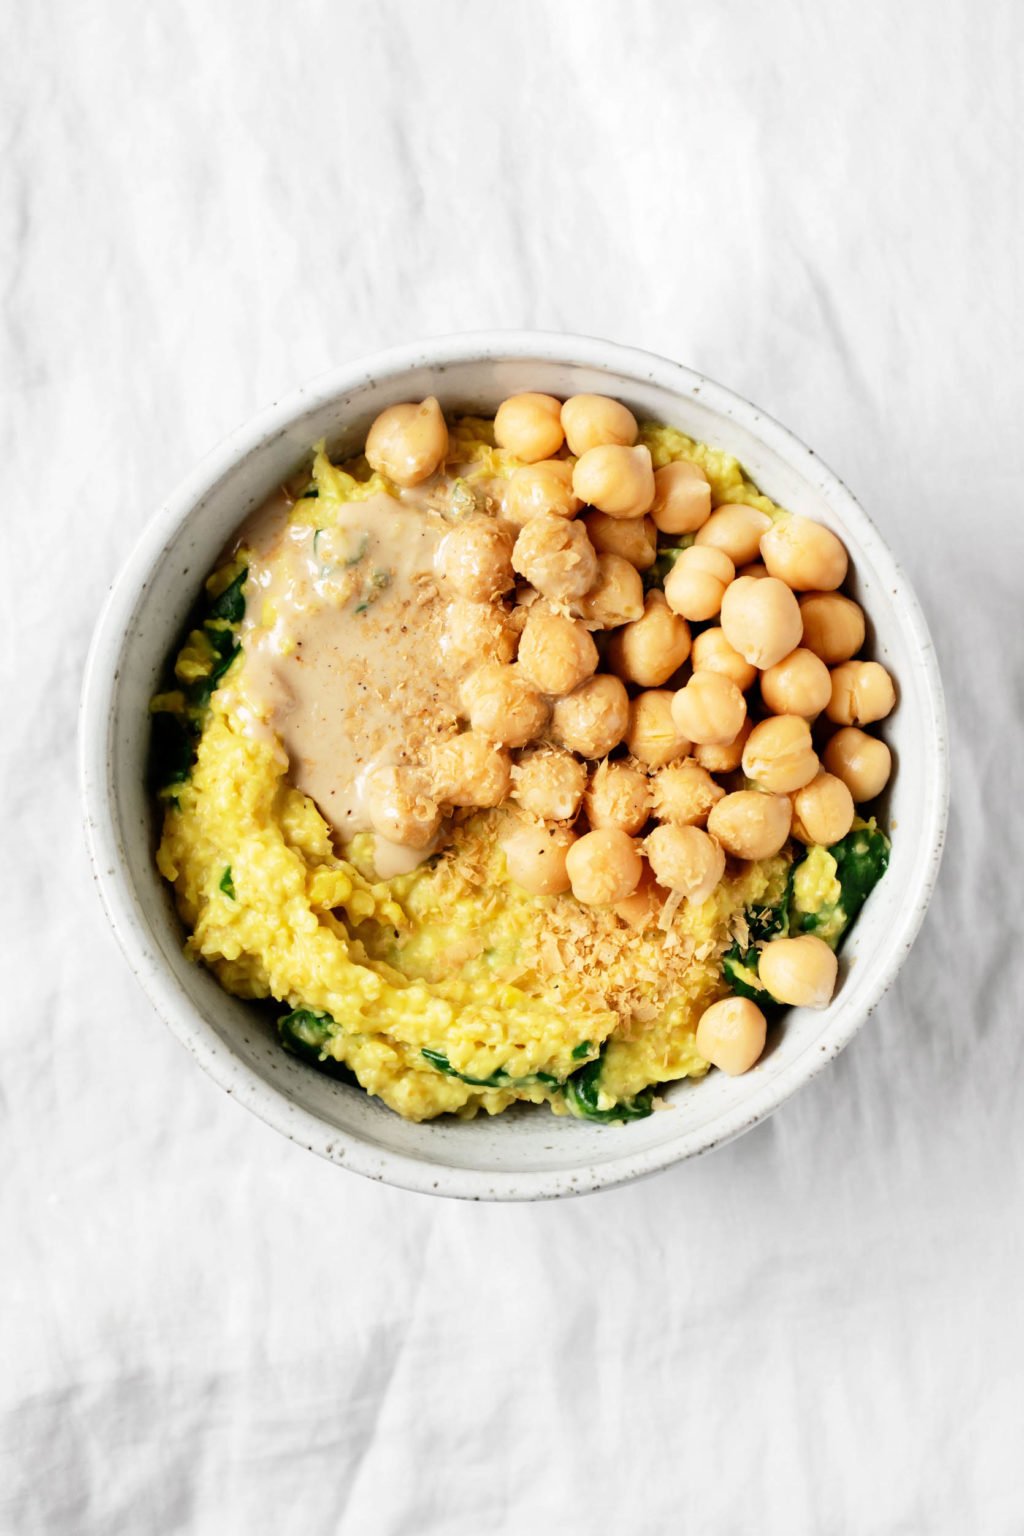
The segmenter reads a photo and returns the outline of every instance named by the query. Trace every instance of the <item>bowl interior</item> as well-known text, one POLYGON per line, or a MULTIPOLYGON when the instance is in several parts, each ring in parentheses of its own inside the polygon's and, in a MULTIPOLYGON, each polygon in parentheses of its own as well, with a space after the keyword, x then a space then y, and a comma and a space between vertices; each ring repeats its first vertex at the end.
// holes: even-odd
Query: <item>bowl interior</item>
POLYGON ((684 368, 590 343, 591 361, 576 361, 588 348, 567 338, 537 338, 517 355, 409 356, 305 393, 277 415, 239 434, 177 493, 148 532, 113 595, 94 649, 84 720, 86 789, 97 874, 112 919, 133 966, 162 1015, 221 1083, 291 1137, 358 1171, 410 1187, 463 1195, 516 1197, 569 1192, 619 1181, 714 1145, 757 1121, 847 1042, 894 975, 924 911, 941 840, 944 796, 941 701, 930 643, 914 599, 881 540, 848 493, 809 451, 753 408, 684 368), (847 541, 855 571, 854 590, 871 618, 873 652, 899 680, 899 708, 884 730, 897 760, 885 815, 894 838, 890 870, 869 901, 841 955, 841 984, 833 1005, 823 1013, 790 1010, 760 1064, 740 1080, 717 1074, 665 1090, 670 1109, 630 1125, 603 1127, 528 1109, 468 1122, 408 1124, 360 1091, 336 1084, 281 1051, 260 1011, 231 997, 182 954, 182 928, 152 861, 157 828, 143 782, 149 727, 147 706, 202 581, 232 530, 304 457, 322 435, 334 448, 356 449, 376 412, 391 402, 437 393, 446 408, 492 413, 503 397, 519 389, 613 393, 643 418, 657 418, 736 455, 763 490, 788 509, 822 520, 847 541))

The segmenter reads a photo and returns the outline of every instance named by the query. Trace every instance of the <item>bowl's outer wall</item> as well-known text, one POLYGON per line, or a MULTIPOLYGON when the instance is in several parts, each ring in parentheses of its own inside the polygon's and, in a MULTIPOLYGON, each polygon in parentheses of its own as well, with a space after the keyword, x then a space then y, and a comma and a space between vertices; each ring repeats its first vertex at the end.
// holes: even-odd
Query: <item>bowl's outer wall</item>
POLYGON ((118 938, 159 1012, 219 1082, 287 1135, 362 1173, 412 1188, 471 1197, 528 1198, 578 1192, 622 1181, 718 1145, 763 1118, 849 1040, 891 982, 920 925, 941 857, 947 790, 943 705, 933 648, 916 600, 876 531, 836 478, 784 429, 729 392, 671 362, 581 338, 501 334, 455 338, 356 364, 285 401, 223 444, 155 516, 112 593, 94 641, 83 708, 82 747, 88 829, 97 878, 118 938), (468 1122, 408 1124, 363 1093, 336 1085, 282 1053, 257 1010, 225 994, 207 972, 184 959, 180 923, 152 861, 156 828, 143 781, 149 729, 147 707, 203 579, 240 520, 301 463, 318 437, 341 449, 358 448, 375 413, 392 402, 437 394, 446 408, 492 413, 504 395, 535 388, 562 396, 585 391, 609 393, 625 401, 639 417, 662 420, 737 456, 755 481, 781 505, 834 527, 850 548, 858 596, 870 616, 874 653, 898 679, 899 707, 884 729, 898 763, 886 805, 894 840, 890 870, 869 901, 843 951, 838 997, 824 1014, 793 1009, 758 1068, 739 1080, 715 1072, 697 1085, 682 1083, 665 1091, 672 1110, 627 1126, 604 1127, 527 1110, 468 1122))

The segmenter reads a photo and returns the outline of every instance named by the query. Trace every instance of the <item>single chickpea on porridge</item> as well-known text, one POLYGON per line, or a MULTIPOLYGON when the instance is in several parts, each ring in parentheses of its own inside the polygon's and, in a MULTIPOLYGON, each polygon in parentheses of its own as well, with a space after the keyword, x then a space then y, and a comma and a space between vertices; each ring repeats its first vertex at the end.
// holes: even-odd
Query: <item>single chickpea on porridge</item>
POLYGON ((864 651, 864 612, 844 591, 848 553, 832 530, 774 505, 730 456, 602 396, 523 393, 505 399, 492 419, 448 415, 437 398, 393 404, 371 424, 362 453, 337 463, 321 442, 309 463, 243 524, 210 578, 163 690, 153 701, 152 781, 163 818, 157 865, 173 887, 190 955, 210 968, 227 991, 271 1008, 282 1045, 317 1069, 356 1084, 408 1119, 501 1112, 520 1101, 606 1124, 637 1119, 662 1106, 660 1084, 755 1068, 787 1006, 826 1007, 838 980, 836 949, 888 863, 889 841, 869 812, 891 774, 891 754, 876 729, 896 704, 894 679, 864 651))

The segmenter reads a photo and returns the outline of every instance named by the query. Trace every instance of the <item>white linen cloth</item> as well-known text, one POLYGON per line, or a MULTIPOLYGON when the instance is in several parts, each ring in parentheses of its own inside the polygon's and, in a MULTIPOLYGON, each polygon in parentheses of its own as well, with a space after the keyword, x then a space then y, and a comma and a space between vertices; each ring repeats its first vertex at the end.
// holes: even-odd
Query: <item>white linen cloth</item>
POLYGON ((0 57, 2 145, 2 667, 3 1168, 0 1183, 0 1530, 27 1533, 439 1533, 1019 1532, 1024 1525, 1023 1036, 1020 998, 1022 681, 1021 12, 1012 0, 592 3, 297 3, 37 4, 7 8, 0 57), (83 657, 105 588, 151 509, 218 437, 282 391, 340 360, 407 338, 495 325, 598 333, 687 361, 759 402, 820 451, 875 516, 923 597, 946 674, 954 754, 953 817, 940 890, 901 980, 842 1059, 757 1131, 708 1158, 614 1193, 549 1205, 486 1208, 418 1197, 363 1182, 289 1144, 220 1093, 159 1024, 128 972, 94 899, 80 829, 73 735, 83 657))

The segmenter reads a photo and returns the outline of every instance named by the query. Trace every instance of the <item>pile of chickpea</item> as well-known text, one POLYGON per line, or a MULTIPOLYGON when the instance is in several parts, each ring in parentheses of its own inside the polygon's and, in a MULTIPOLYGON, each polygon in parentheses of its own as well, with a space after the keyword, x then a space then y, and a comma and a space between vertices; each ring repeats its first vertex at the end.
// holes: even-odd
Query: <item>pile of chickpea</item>
MULTIPOLYGON (((504 400, 494 419, 495 442, 518 460, 496 513, 475 513, 454 525, 441 544, 438 574, 447 597, 446 662, 459 671, 466 731, 440 745, 429 768, 429 792, 419 795, 422 822, 435 834, 443 806, 495 807, 511 797, 522 811, 503 841, 508 873, 517 884, 539 895, 570 891, 583 904, 612 907, 633 922, 667 897, 702 903, 722 880, 727 858, 758 861, 779 853, 789 838, 829 846, 850 832, 856 805, 876 799, 891 775, 890 749, 863 728, 885 718, 896 704, 893 682, 883 665, 857 657, 865 641, 865 614, 839 590, 849 570, 846 548, 830 529, 799 515, 777 519, 749 504, 712 505, 711 485, 698 465, 684 460, 655 469, 632 412, 611 398, 523 393, 504 400), (660 589, 644 592, 642 573, 656 561, 659 536, 683 548, 660 589), (811 726, 823 716, 835 729, 817 750, 811 726)), ((444 466, 449 439, 439 404, 430 400, 385 411, 372 427, 365 450, 372 466, 402 485, 418 484, 444 466)), ((781 1003, 823 1008, 837 980, 835 953, 814 935, 770 941, 760 957, 760 979, 781 1003)), ((745 1072, 764 1050, 766 1019, 754 1002, 733 996, 711 1006, 701 1018, 696 1043, 704 1057, 729 1073, 745 1072)))

